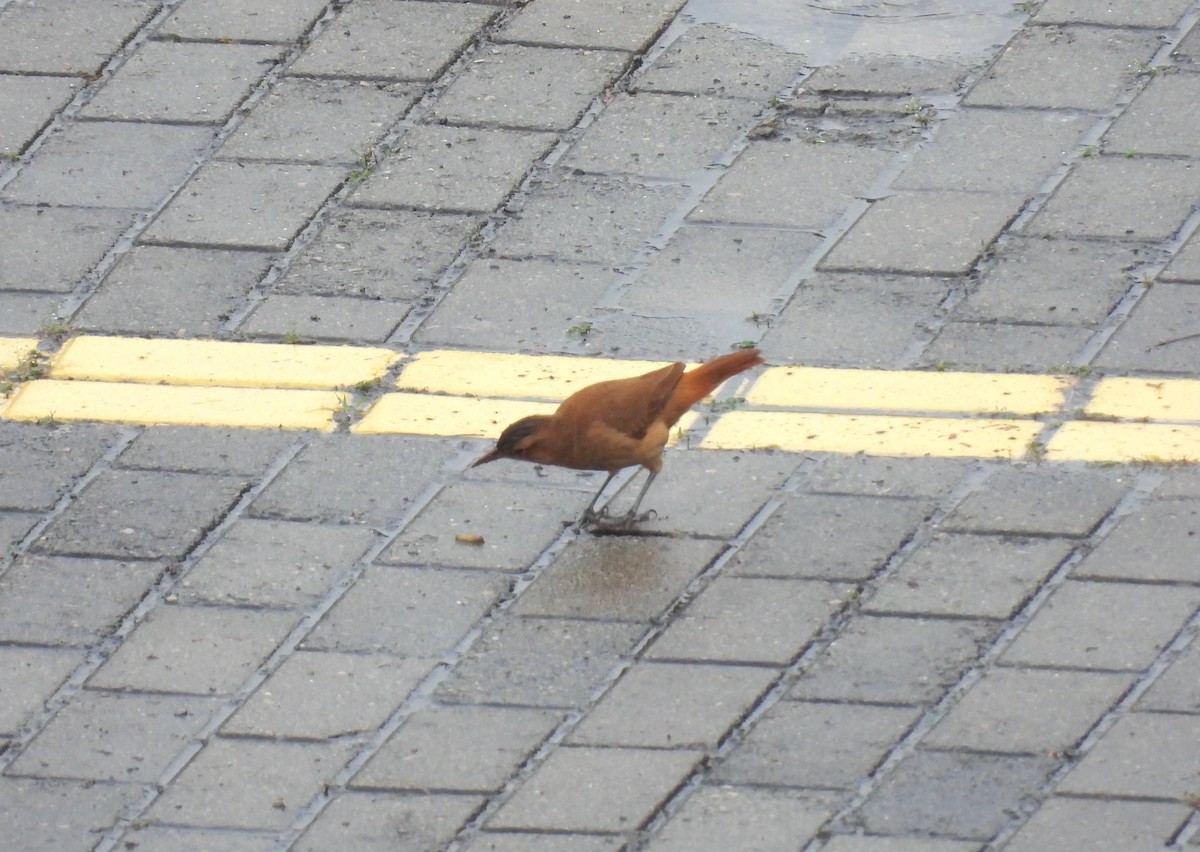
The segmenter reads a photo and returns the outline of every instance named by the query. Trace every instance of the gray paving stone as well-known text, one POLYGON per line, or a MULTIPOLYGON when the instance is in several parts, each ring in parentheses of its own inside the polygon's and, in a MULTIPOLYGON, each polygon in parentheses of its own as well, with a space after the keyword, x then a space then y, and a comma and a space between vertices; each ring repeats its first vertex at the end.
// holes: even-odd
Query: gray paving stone
POLYGON ((299 651, 286 659, 263 683, 222 728, 222 733, 267 737, 326 739, 373 730, 382 725, 432 669, 434 664, 424 660, 395 658, 390 656, 299 651))
POLYGON ((489 124, 563 131, 573 127, 591 102, 619 76, 631 60, 624 52, 552 48, 521 45, 502 44, 484 48, 474 55, 464 74, 457 78, 436 102, 431 113, 433 119, 464 124, 489 124))
POLYGON ((547 707, 571 707, 587 699, 622 655, 627 653, 646 630, 643 624, 567 619, 528 618, 505 618, 488 625, 465 657, 437 690, 436 697, 449 702, 486 702, 547 707))
POLYGON ((310 444, 251 505, 251 515, 266 517, 381 525, 389 523, 404 514, 406 506, 418 497, 439 468, 448 445, 444 442, 404 436, 368 436, 330 435, 310 444))
POLYGON ((756 228, 685 226, 673 236, 671 241, 621 297, 621 305, 628 310, 663 314, 680 313, 690 316, 725 315, 734 320, 743 319, 752 314, 769 312, 775 295, 786 289, 790 276, 819 244, 819 238, 812 234, 756 228), (679 299, 682 286, 690 293, 685 303, 679 299))
POLYGON ((1092 23, 1115 26, 1170 28, 1187 8, 1186 0, 1176 0, 1144 6, 1128 7, 1119 7, 1101 0, 1047 0, 1032 16, 1033 21, 1039 23, 1092 23))
POLYGON ((1009 44, 986 76, 975 85, 965 100, 966 105, 1047 107, 1098 110, 1107 109, 1121 91, 1134 83, 1133 74, 1137 63, 1148 63, 1158 47, 1157 35, 1151 32, 1079 26, 1040 26, 1024 28, 1009 44))
POLYGON ((49 138, 39 150, 36 160, 24 168, 19 176, 0 192, 0 198, 21 202, 100 207, 150 209, 163 199, 172 187, 184 178, 194 162, 194 158, 210 140, 213 130, 204 127, 122 122, 73 122, 49 138))
POLYGON ((955 113, 939 125, 933 139, 915 154, 910 164, 892 185, 902 189, 997 191, 1031 193, 1065 160, 1081 135, 1095 121, 1091 116, 1042 110, 994 109, 965 109, 955 113))
POLYGON ((831 583, 786 579, 719 576, 668 627, 647 652, 650 657, 695 660, 741 661, 782 665, 789 662, 803 650, 831 615, 848 599, 851 589, 831 583))
POLYGON ((298 616, 289 612, 197 606, 161 606, 148 616, 89 680, 90 687, 200 694, 227 694, 236 690, 254 670, 260 666, 296 623, 298 616))
POLYGON ((1193 234, 1183 248, 1159 275, 1160 280, 1179 280, 1200 283, 1200 238, 1193 234))
POLYGON ((1179 497, 1200 498, 1200 467, 1192 466, 1177 468, 1166 473, 1166 480, 1155 490, 1155 497, 1162 499, 1179 497))
POLYGON ((854 789, 868 776, 917 719, 919 708, 785 701, 775 705, 754 725, 749 734, 716 770, 717 778, 726 782, 806 787, 854 789))
POLYGON ((653 315, 638 311, 606 309, 593 314, 594 321, 583 344, 584 351, 590 354, 604 353, 610 357, 619 357, 617 353, 636 353, 638 358, 689 361, 695 359, 697 352, 709 353, 726 351, 741 342, 752 339, 762 331, 748 317, 740 318, 737 311, 725 311, 720 314, 653 315))
POLYGON ((194 243, 210 246, 250 247, 265 249, 285 249, 346 176, 340 167, 292 164, 215 162, 201 168, 181 193, 166 207, 144 235, 145 242, 194 243))
POLYGON ((15 645, 0 645, 0 735, 13 735, 21 729, 84 659, 83 651, 30 647, 15 645))
POLYGON ((586 498, 567 495, 558 490, 491 482, 459 482, 447 486, 381 555, 378 561, 393 564, 445 565, 515 572, 524 572, 539 554, 555 540, 564 525, 582 510, 586 498), (482 545, 473 545, 456 540, 459 534, 483 535, 482 545))
POLYGON ((795 494, 789 496, 782 506, 768 518, 750 540, 729 562, 726 572, 732 575, 841 580, 860 580, 868 578, 881 569, 894 552, 910 537, 930 509, 924 502, 872 497, 795 494))
POLYGON ((126 832, 122 841, 126 848, 150 849, 159 852, 224 852, 268 852, 273 846, 274 835, 266 832, 237 831, 226 829, 204 829, 157 825, 140 825, 126 832))
POLYGON ((673 19, 676 13, 684 4, 684 0, 635 0, 622 8, 621 16, 613 16, 604 9, 582 0, 534 0, 527 4, 497 36, 497 40, 509 40, 529 43, 619 49, 640 52, 651 44, 665 25, 673 19))
POLYGON ((1052 538, 1025 539, 1006 536, 960 535, 940 535, 925 544, 884 581, 864 607, 870 611, 898 612, 972 616, 1010 619, 1072 550, 1074 542, 1052 538))
POLYGON ((581 722, 566 740, 571 745, 620 746, 656 748, 712 748, 753 708, 778 674, 774 669, 756 666, 711 665, 640 662, 625 671, 617 682, 581 722))
POLYGON ((323 811, 294 847, 299 852, 320 852, 341 847, 349 842, 354 849, 426 849, 443 848, 483 803, 478 797, 431 794, 398 796, 354 793, 342 793, 323 811))
POLYGON ((12 765, 12 773, 39 777, 155 783, 170 763, 206 722, 219 703, 215 700, 195 697, 99 692, 86 689, 73 698, 32 741, 12 765))
POLYGON ((4 777, 0 779, 0 800, 5 802, 7 816, 5 830, 9 837, 19 837, 24 849, 35 850, 84 850, 94 848, 100 834, 114 823, 123 810, 143 794, 141 785, 46 780, 4 777))
POLYGON ((320 792, 352 752, 352 744, 304 743, 218 737, 209 742, 145 813, 148 823, 256 829, 285 829, 313 796, 320 792))
POLYGON ((38 515, 31 513, 17 513, 1 512, 0 517, 0 554, 6 555, 21 542, 40 519, 38 515))
POLYGON ((1200 679, 1200 642, 1194 641, 1173 661, 1137 704, 1138 710, 1161 710, 1183 712, 1200 712, 1200 693, 1195 688, 1200 679))
POLYGON ((533 164, 545 154, 554 142, 554 135, 541 132, 418 124, 402 136, 395 153, 381 161, 378 167, 347 200, 353 206, 399 206, 450 212, 490 212, 502 203, 517 187, 533 164))
POLYGON ((221 157, 276 159, 323 163, 356 163, 409 109, 421 94, 413 85, 359 81, 286 78, 264 97, 221 148, 221 157))
POLYGON ((603 263, 614 266, 628 262, 650 239, 655 238, 667 217, 685 198, 687 191, 683 186, 657 185, 572 174, 538 180, 518 211, 509 217, 489 246, 489 251, 500 257, 552 256, 565 260, 603 263))
MULTIPOLYGON (((738 533, 785 481, 795 468, 795 456, 767 451, 681 451, 668 452, 664 469, 642 508, 654 508, 658 515, 645 522, 646 529, 658 528, 675 533, 693 533, 705 535, 732 536, 738 533)), ((624 491, 610 510, 620 512, 623 506, 632 504, 632 488, 641 489, 642 482, 634 480, 624 491)), ((695 407, 701 418, 705 417, 705 403, 701 402, 695 407)), ((705 352, 704 357, 717 353, 705 352)))
POLYGON ((320 525, 242 518, 235 522, 228 531, 180 582, 174 591, 182 601, 286 607, 300 607, 315 604, 337 583, 365 552, 373 541, 374 533, 366 527, 320 525))
POLYGON ((845 143, 814 144, 787 140, 770 139, 754 141, 738 157, 691 215, 692 219, 703 221, 723 221, 775 225, 816 230, 830 225, 843 213, 850 202, 865 192, 877 175, 895 155, 892 151, 845 143))
POLYGON ((72 505, 54 520, 34 545, 38 552, 67 555, 91 555, 139 559, 182 558, 228 512, 248 484, 241 477, 157 471, 111 470, 96 478, 72 505))
POLYGON ((925 744, 934 747, 971 749, 976 751, 1061 754, 1074 747, 1100 718, 1133 684, 1133 677, 1111 673, 1028 669, 1000 667, 991 669, 976 683, 924 740, 925 744))
POLYGON ((1085 848, 1094 852, 1157 852, 1166 846, 1187 818, 1189 811, 1185 806, 1172 803, 1122 800, 1113 798, 1097 799, 1057 797, 1047 800, 1006 845, 1007 852, 1043 852, 1048 849, 1085 848))
POLYGON ((161 425, 145 428, 117 459, 117 466, 127 468, 170 470, 198 473, 233 474, 255 477, 260 476, 276 457, 296 439, 289 433, 263 430, 161 425))
POLYGON ((1171 54, 1171 58, 1186 67, 1193 68, 1200 57, 1200 30, 1193 26, 1171 54))
POLYGON ((658 617, 712 561, 720 550, 720 543, 711 541, 635 536, 604 536, 577 539, 553 561, 522 594, 511 609, 514 614, 608 619, 648 622, 658 617))
POLYGON ((388 0, 359 0, 341 13, 334 24, 323 31, 291 67, 291 73, 328 77, 428 81, 436 79, 467 45, 476 32, 499 13, 494 7, 454 2, 429 3, 388 0))
POLYGON ((1163 713, 1133 713, 1120 719, 1084 757, 1057 787, 1058 792, 1113 796, 1182 799, 1194 794, 1200 783, 1200 764, 1196 759, 1196 743, 1200 741, 1200 715, 1163 713))
POLYGON ((547 834, 527 832, 485 832, 478 833, 464 848, 464 852, 608 852, 619 849, 624 843, 620 836, 610 836, 561 833, 547 834))
POLYGON ((703 94, 748 98, 761 102, 780 92, 783 87, 792 82, 804 62, 803 57, 780 48, 768 41, 715 24, 699 24, 688 28, 648 67, 640 71, 632 87, 634 91, 650 91, 703 94))
POLYGON ((32 0, 18 4, 6 4, 0 36, 0 70, 18 72, 72 73, 91 76, 156 13, 159 4, 150 0, 116 0, 100 9, 82 7, 56 0, 32 0))
POLYGON ((49 122, 57 112, 71 100, 82 86, 82 81, 60 77, 22 76, 7 75, 0 78, 0 110, 6 117, 5 127, 0 128, 0 152, 15 153, 22 151, 49 122))
POLYGON ((398 210, 341 209, 335 211, 319 235, 293 263, 276 286, 275 292, 283 294, 343 295, 412 302, 422 297, 428 284, 440 276, 479 227, 477 221, 471 216, 398 210))
POLYGON ((662 830, 644 846, 650 852, 693 852, 700 849, 752 849, 756 852, 787 852, 812 838, 831 812, 829 805, 818 796, 802 797, 794 792, 753 787, 705 786, 693 793, 662 830))
POLYGON ((970 69, 961 62, 942 61, 912 56, 873 56, 861 57, 850 55, 840 57, 833 63, 819 67, 803 83, 797 94, 809 92, 879 95, 909 95, 937 91, 953 92, 970 69))
POLYGON ((684 750, 658 750, 623 748, 564 748, 554 752, 485 825, 491 828, 533 828, 604 832, 626 831, 641 826, 693 769, 701 757, 701 753, 684 750), (590 779, 588 784, 578 784, 580 778, 590 779))
POLYGON ((54 506, 74 480, 90 469, 117 438, 118 430, 111 427, 82 423, 73 423, 48 429, 38 425, 7 421, 0 423, 0 509, 50 510, 54 506))
POLYGON ((80 330, 142 334, 170 333, 176 336, 215 335, 221 330, 222 323, 262 278, 270 266, 272 255, 256 251, 230 251, 190 248, 139 246, 127 254, 104 280, 96 294, 89 298, 75 321, 80 330))
POLYGON ((684 180, 713 163, 749 124, 758 107, 749 101, 708 96, 649 94, 618 94, 562 160, 563 166, 593 173, 622 173, 667 179, 684 180))
POLYGON ((303 340, 384 343, 409 312, 411 306, 349 296, 321 296, 270 294, 254 311, 241 327, 241 332, 252 337, 288 338, 298 334, 303 340))
POLYGON ((1200 170, 1187 161, 1158 158, 1099 155, 1081 160, 1043 208, 1029 224, 1026 233, 1051 236, 1079 235, 1120 240, 1127 239, 1163 241, 1175 234, 1191 211, 1193 200, 1200 191, 1200 170))
POLYGON ((1123 153, 1132 151, 1141 154, 1154 154, 1192 156, 1195 150, 1186 144, 1186 140, 1200 135, 1200 119, 1190 107, 1200 96, 1200 77, 1189 74, 1167 74, 1153 78, 1105 136, 1103 140, 1106 150, 1123 153))
POLYGON ((1197 582, 1195 555, 1200 544, 1200 503, 1193 501, 1155 501, 1143 505, 1138 511, 1122 519, 1118 525, 1072 572, 1075 577, 1101 577, 1139 579, 1153 581, 1197 582))
POLYGON ((222 124, 278 59, 281 48, 264 45, 151 41, 142 45, 112 76, 80 112, 83 117, 127 120, 222 124))
POLYGON ((873 496, 900 498, 936 497, 947 491, 965 475, 974 462, 960 459, 914 458, 903 459, 858 455, 830 454, 821 459, 819 465, 808 480, 808 490, 815 493, 873 496))
POLYGON ((379 789, 491 792, 498 791, 516 768, 524 763, 561 721, 561 714, 550 711, 512 707, 469 705, 438 705, 422 709, 413 714, 353 779, 352 786, 379 789))
MULTIPOLYGON (((951 321, 944 325, 935 340, 925 350, 918 360, 918 365, 993 371, 1035 372, 1054 370, 1071 361, 1093 335, 1093 327, 1082 325, 1062 325, 967 321, 951 321)), ((1016 456, 1020 457, 1022 448, 1016 448, 1016 456)))
POLYGON ((1068 466, 1049 465, 1030 467, 1005 467, 996 472, 981 489, 968 496, 941 524, 943 530, 1016 534, 1050 534, 1066 536, 1084 536, 1091 532, 1116 505, 1131 484, 1130 478, 1118 471, 1096 471, 1068 466))
POLYGON ((305 641, 304 648, 360 652, 384 652, 401 655, 436 657, 449 653, 473 624, 496 604, 509 584, 504 576, 484 572, 396 567, 373 567, 357 580, 305 641))
POLYGON ((20 558, 0 579, 0 637, 7 641, 30 642, 51 645, 92 645, 117 627, 124 615, 133 609, 163 574, 165 566, 156 562, 121 562, 105 559, 50 557, 28 555, 20 558))
POLYGON ((324 0, 274 0, 248 5, 240 0, 184 0, 158 30, 157 34, 188 39, 210 39, 221 40, 235 38, 249 41, 288 42, 298 39, 321 15, 327 4, 324 0))
POLYGON ((777 320, 766 332, 762 341, 763 353, 772 361, 818 365, 889 367, 895 365, 925 332, 925 327, 953 286, 953 279, 907 275, 818 273, 801 284, 777 320))
POLYGON ((1200 341, 1196 319, 1200 314, 1200 287, 1188 284, 1157 283, 1141 298, 1130 316, 1109 341, 1096 360, 1098 365, 1138 370, 1175 371, 1192 374, 1200 356, 1200 341))
POLYGON ((858 813, 869 832, 892 833, 917 831, 963 838, 988 839, 1009 821, 1011 811, 1024 796, 1034 793, 1053 769, 1056 762, 1044 757, 1013 757, 982 754, 921 751, 911 756, 883 781, 858 813))
POLYGON ((909 618, 862 615, 854 618, 840 636, 813 664, 791 692, 792 697, 803 699, 909 703, 932 702, 973 662, 994 628, 986 623, 977 621, 909 618))
POLYGON ((1025 627, 1001 659, 1005 663, 1137 671, 1143 670, 1168 643, 1200 604, 1200 589, 1121 583, 1068 581, 1053 594, 1025 627))
POLYGON ((612 271, 594 266, 581 266, 545 260, 516 261, 479 259, 470 264, 463 276, 420 328, 414 339, 423 345, 454 345, 468 331, 474 345, 500 350, 562 351, 570 345, 569 330, 590 318, 594 305, 608 289, 614 277, 612 271))
POLYGON ((1021 195, 997 192, 978 193, 951 191, 908 191, 875 202, 821 263, 821 268, 909 272, 931 275, 957 275, 969 272, 990 244, 1018 212, 1026 199, 1021 195))
POLYGON ((1045 239, 1018 237, 1001 245, 997 251, 996 264, 985 271, 956 313, 960 317, 1018 322, 1096 324, 1103 320, 1130 287, 1134 268, 1146 260, 1144 247, 1065 238, 1045 239))
POLYGON ((80 279, 96 265, 119 236, 133 222, 133 214, 122 211, 73 208, 59 208, 6 205, 0 208, 0 227, 6 235, 6 249, 0 256, 0 290, 32 290, 66 293, 73 291, 80 279), (62 237, 53 243, 47 242, 43 236, 49 230, 62 237))
POLYGON ((57 322, 61 319, 57 313, 61 297, 53 294, 11 293, 0 291, 0 334, 36 337, 50 323, 57 322))
POLYGON ((975 842, 934 838, 918 832, 912 837, 893 837, 877 835, 839 835, 832 837, 823 848, 823 852, 978 852, 984 847, 975 842))

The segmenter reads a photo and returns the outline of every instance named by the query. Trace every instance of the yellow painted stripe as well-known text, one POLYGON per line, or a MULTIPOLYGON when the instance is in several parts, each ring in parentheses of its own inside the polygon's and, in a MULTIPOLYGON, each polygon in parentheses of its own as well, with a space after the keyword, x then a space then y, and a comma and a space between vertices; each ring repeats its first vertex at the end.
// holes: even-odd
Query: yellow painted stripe
POLYGON ((970 413, 1036 415, 1061 409, 1069 382, 1061 377, 1038 375, 859 370, 784 366, 766 369, 747 395, 747 402, 754 405, 789 408, 895 412, 945 413, 970 413))
POLYGON ((1114 417, 1131 420, 1146 419, 1157 421, 1191 421, 1200 423, 1200 382, 1193 380, 1172 380, 1148 378, 1103 378, 1098 384, 1085 411, 1091 415, 1114 417))
POLYGON ((913 456, 1011 458, 1022 456, 1043 427, 1037 420, 985 419, 756 411, 735 411, 720 417, 700 446, 713 449, 776 448, 791 452, 861 453, 892 456, 913 456))
POLYGON ((333 416, 343 396, 333 391, 208 387, 137 384, 105 382, 36 380, 19 386, 0 414, 7 419, 26 421, 75 420, 127 423, 220 426, 249 428, 326 429, 333 425, 333 416))
POLYGON ((37 347, 38 341, 33 338, 0 338, 0 374, 6 373, 16 368, 29 353, 37 347))
POLYGON ((1149 462, 1200 463, 1200 427, 1165 423, 1117 423, 1082 421, 1072 421, 1062 425, 1047 445, 1046 459, 1055 460, 1076 460, 1114 463, 1149 462))
POLYGON ((527 415, 553 412, 557 405, 548 403, 400 392, 385 394, 351 430, 363 434, 391 434, 400 433, 430 435, 453 435, 479 437, 497 436, 506 425, 527 415))
POLYGON ((172 340, 83 336, 68 341, 52 360, 48 375, 52 378, 230 387, 329 388, 349 386, 381 377, 400 356, 392 350, 343 346, 314 346, 250 343, 203 340, 172 340))

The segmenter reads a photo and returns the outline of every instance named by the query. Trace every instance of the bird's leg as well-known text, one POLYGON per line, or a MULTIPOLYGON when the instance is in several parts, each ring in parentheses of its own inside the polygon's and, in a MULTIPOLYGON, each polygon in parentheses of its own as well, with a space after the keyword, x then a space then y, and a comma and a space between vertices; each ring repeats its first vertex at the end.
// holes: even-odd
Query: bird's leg
POLYGON ((607 517, 607 506, 599 512, 594 512, 594 507, 609 484, 619 471, 613 471, 608 476, 591 501, 580 516, 573 525, 576 530, 580 529, 584 524, 599 522, 602 518, 607 517))
POLYGON ((607 529, 622 529, 649 518, 657 513, 651 510, 639 515, 637 511, 647 491, 657 475, 657 472, 650 472, 647 480, 641 489, 631 508, 623 515, 614 519, 607 519, 607 509, 600 515, 593 514, 590 520, 598 526, 607 529), (603 516, 604 522, 599 521, 603 516))

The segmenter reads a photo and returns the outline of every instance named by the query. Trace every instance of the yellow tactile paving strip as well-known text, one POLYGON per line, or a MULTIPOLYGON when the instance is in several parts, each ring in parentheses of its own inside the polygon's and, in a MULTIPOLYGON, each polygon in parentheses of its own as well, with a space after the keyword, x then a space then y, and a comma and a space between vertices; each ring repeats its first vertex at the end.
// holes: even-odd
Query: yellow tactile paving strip
MULTIPOLYGON (((527 414, 551 411, 569 393, 589 383, 647 372, 665 363, 445 350, 420 353, 409 358, 382 348, 82 336, 72 339, 44 361, 40 379, 12 373, 38 341, 28 338, 0 338, 0 372, 20 379, 0 403, 0 418, 24 421, 93 421, 286 429, 333 429, 341 416, 358 416, 350 431, 360 434, 409 434, 495 437, 506 424, 527 414), (395 380, 368 401, 354 391, 375 388, 403 360, 395 380)), ((1097 462, 1200 462, 1200 380, 1107 377, 1096 383, 1082 409, 1065 410, 1068 393, 1079 380, 1058 376, 914 371, 845 370, 784 365, 752 371, 733 392, 746 397, 743 403, 700 410, 684 429, 701 419, 710 427, 699 446, 710 448, 777 448, 788 451, 983 458, 1039 457, 1097 462), (1038 442, 1049 427, 1047 445, 1038 442)))

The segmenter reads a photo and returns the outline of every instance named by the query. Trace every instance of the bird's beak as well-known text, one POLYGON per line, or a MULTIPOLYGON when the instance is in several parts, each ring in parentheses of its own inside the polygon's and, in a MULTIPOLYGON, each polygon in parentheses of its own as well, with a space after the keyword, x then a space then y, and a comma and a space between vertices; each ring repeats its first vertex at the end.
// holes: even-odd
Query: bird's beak
POLYGON ((481 465, 505 457, 497 450, 493 449, 473 462, 470 467, 476 467, 481 465))

